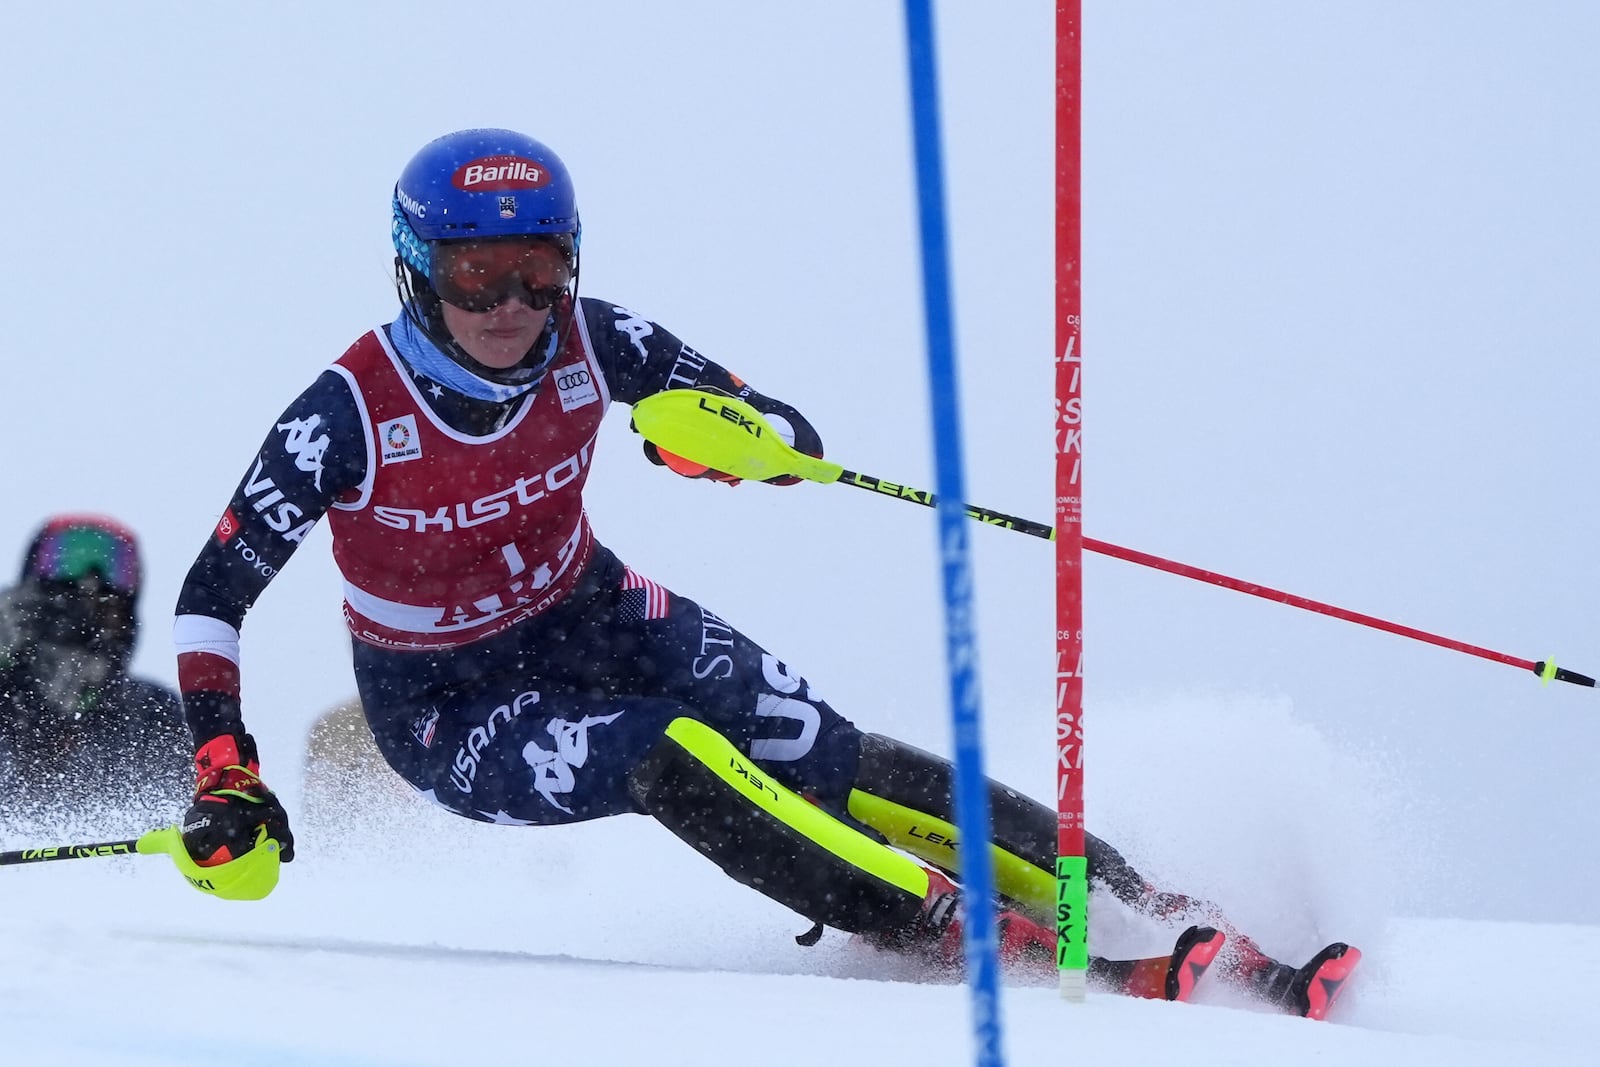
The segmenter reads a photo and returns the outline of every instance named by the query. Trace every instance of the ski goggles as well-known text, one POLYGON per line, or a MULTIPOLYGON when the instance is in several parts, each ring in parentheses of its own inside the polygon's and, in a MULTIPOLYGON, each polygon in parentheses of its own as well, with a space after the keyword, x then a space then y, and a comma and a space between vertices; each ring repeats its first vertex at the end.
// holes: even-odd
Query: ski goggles
POLYGON ((65 521, 49 523, 34 541, 26 567, 26 573, 47 582, 68 584, 78 582, 92 574, 98 574, 106 585, 117 592, 132 598, 139 586, 140 570, 137 548, 130 535, 104 526, 65 521))
POLYGON ((515 296, 536 311, 552 307, 567 290, 573 273, 565 250, 548 239, 502 238, 443 242, 433 245, 429 280, 441 300, 466 310, 479 313, 489 311, 515 296))

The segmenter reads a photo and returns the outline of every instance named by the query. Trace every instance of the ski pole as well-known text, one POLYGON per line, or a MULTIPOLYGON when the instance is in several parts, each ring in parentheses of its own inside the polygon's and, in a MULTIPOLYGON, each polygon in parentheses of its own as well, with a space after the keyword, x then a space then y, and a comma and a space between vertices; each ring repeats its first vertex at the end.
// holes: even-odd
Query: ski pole
MULTIPOLYGON (((931 508, 938 506, 934 493, 849 470, 836 463, 800 453, 787 444, 757 410, 737 398, 696 390, 667 390, 645 398, 633 405, 634 428, 658 447, 739 478, 754 481, 789 475, 824 484, 839 483, 931 508)), ((1535 661, 1510 655, 1132 549, 1085 537, 1082 544, 1086 550, 1493 661, 1533 672, 1544 683, 1554 680, 1594 688, 1596 679, 1558 666, 1552 659, 1535 661)), ((967 503, 965 514, 978 521, 1050 541, 1056 536, 1051 526, 967 503)))
POLYGON ((138 851, 140 838, 109 842, 62 845, 0 852, 0 866, 17 865, 30 863, 83 858, 92 858, 131 854, 138 851))
POLYGON ((93 843, 59 845, 0 852, 0 867, 52 861, 130 855, 168 855, 185 879, 198 890, 221 899, 252 900, 264 898, 277 884, 280 865, 279 842, 269 838, 264 824, 258 830, 254 846, 235 859, 211 866, 200 866, 188 855, 179 826, 169 826, 149 831, 135 839, 93 843))

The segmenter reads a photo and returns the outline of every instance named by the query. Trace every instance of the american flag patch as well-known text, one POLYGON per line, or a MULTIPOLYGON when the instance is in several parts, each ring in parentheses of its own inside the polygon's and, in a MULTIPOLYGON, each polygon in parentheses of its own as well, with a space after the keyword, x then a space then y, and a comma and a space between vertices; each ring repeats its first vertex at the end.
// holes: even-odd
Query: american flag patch
POLYGON ((438 708, 433 708, 414 719, 411 728, 414 738, 425 748, 431 747, 436 735, 440 714, 438 708))
POLYGON ((669 606, 669 595, 666 588, 651 580, 640 576, 630 568, 625 567, 625 574, 621 588, 620 621, 631 622, 660 619, 667 615, 669 606))

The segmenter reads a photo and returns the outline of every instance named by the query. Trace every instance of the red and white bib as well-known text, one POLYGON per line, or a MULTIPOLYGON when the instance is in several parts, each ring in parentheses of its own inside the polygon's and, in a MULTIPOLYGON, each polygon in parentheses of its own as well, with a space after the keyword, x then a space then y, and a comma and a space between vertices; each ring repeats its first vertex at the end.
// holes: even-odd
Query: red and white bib
POLYGON ((356 639, 379 646, 421 649, 452 648, 495 634, 552 606, 572 590, 592 553, 593 539, 581 500, 596 435, 610 398, 579 315, 564 350, 531 402, 525 403, 505 427, 489 436, 472 437, 451 429, 435 417, 382 330, 370 332, 333 365, 348 380, 367 424, 368 478, 350 499, 336 502, 328 514, 335 560, 345 580, 345 617, 356 639))

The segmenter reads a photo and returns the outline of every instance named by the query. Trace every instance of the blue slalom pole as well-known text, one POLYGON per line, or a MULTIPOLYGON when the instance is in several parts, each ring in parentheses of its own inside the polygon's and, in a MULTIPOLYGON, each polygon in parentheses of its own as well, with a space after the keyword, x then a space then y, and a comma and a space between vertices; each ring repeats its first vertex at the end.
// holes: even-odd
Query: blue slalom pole
POLYGON ((965 946, 975 1042, 975 1062, 982 1067, 1002 1067, 998 950, 995 932, 993 863, 990 847, 990 814, 980 726, 981 708, 971 562, 968 544, 957 375, 949 271, 934 25, 929 0, 906 0, 907 35, 924 298, 937 473, 939 543, 946 618, 946 649, 955 749, 955 798, 965 913, 965 946))

